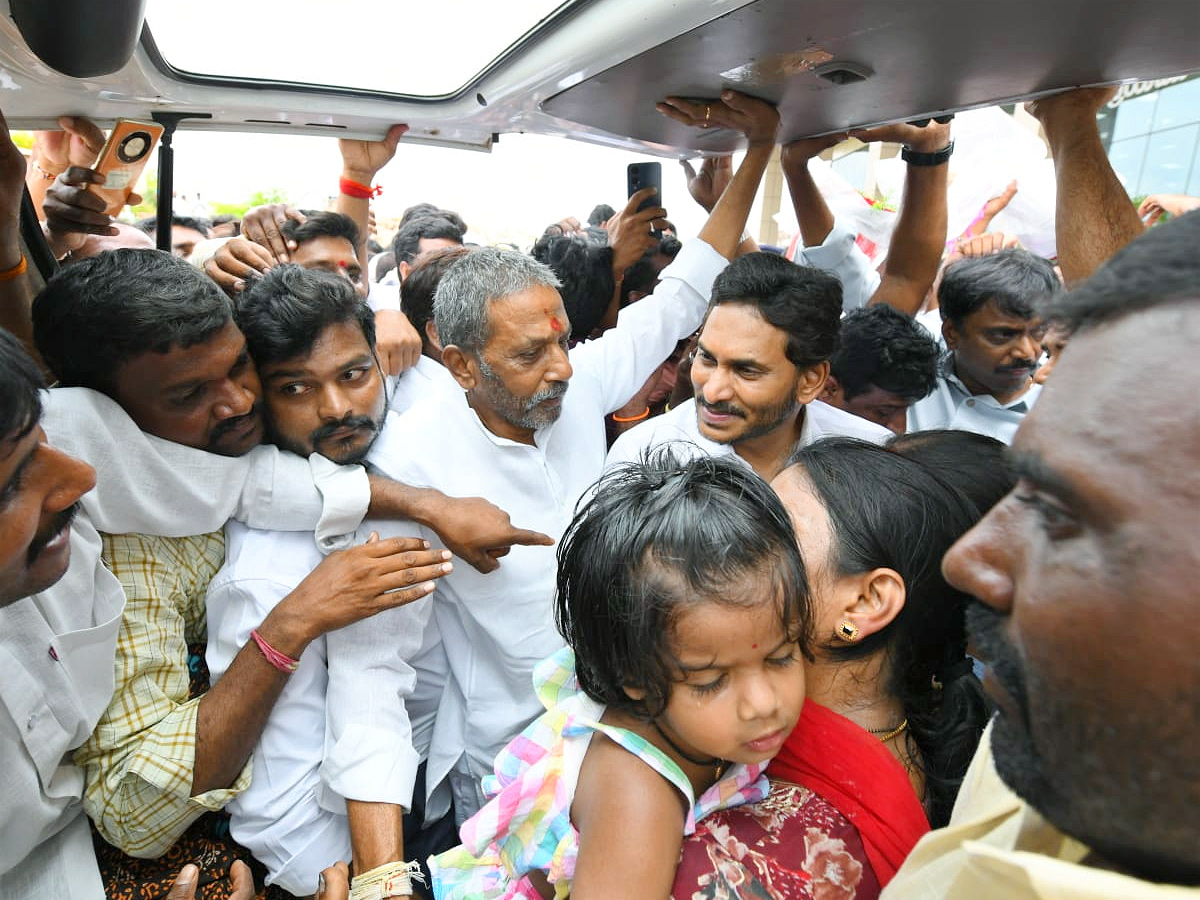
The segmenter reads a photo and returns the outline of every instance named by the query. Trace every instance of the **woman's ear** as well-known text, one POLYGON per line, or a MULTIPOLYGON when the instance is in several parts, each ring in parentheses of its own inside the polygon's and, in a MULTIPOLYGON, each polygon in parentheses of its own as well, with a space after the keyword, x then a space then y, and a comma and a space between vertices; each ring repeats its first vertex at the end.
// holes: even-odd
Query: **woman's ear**
POLYGON ((902 612, 906 599, 906 587, 902 577, 893 569, 882 567, 854 576, 855 588, 855 600, 846 607, 843 618, 857 628, 857 639, 879 632, 888 626, 902 612))
POLYGON ((623 686, 622 689, 625 694, 632 700, 636 702, 640 702, 644 700, 646 696, 646 691, 643 689, 630 686, 623 686))

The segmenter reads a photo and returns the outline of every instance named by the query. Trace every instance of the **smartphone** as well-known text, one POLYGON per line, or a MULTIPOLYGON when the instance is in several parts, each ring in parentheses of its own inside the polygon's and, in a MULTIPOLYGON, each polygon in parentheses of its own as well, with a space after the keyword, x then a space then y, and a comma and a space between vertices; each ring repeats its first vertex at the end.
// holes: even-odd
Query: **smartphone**
POLYGON ((662 171, 660 162, 629 163, 627 170, 627 196, 631 196, 640 190, 649 187, 653 187, 656 193, 639 204, 638 210, 663 205, 662 196, 662 171))
POLYGON ((125 205, 164 129, 159 124, 123 119, 116 122, 92 168, 107 177, 104 185, 90 185, 89 189, 106 201, 105 214, 116 216, 125 205))

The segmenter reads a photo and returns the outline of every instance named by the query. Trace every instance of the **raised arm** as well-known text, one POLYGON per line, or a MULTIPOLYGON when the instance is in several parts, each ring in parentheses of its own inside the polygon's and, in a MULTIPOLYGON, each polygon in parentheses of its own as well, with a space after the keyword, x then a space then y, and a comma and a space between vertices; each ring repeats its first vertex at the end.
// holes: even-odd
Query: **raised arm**
MULTIPOLYGON (((705 158, 698 172, 688 160, 682 160, 681 164, 684 170, 688 192, 696 202, 710 214, 733 177, 732 154, 705 158)), ((747 233, 736 251, 737 255, 758 251, 758 245, 747 233)))
POLYGON ((1066 286, 1070 288, 1087 277, 1118 250, 1145 229, 1132 202, 1111 166, 1099 134, 1095 113, 1114 96, 1117 87, 1081 88, 1028 103, 1027 109, 1042 123, 1054 163, 1057 188, 1055 222, 1058 259, 1066 286))
POLYGON ((28 264, 22 252, 19 220, 26 168, 24 157, 10 139, 6 122, 0 114, 0 324, 20 340, 33 358, 40 361, 33 344, 31 315, 32 289, 26 273, 28 264))
POLYGON ((911 155, 907 168, 903 197, 897 222, 889 248, 885 274, 868 304, 886 303, 910 315, 917 314, 936 277, 945 245, 947 229, 947 198, 950 140, 950 125, 933 120, 923 126, 900 123, 851 133, 864 142, 891 141, 902 143, 911 155))
POLYGON ((400 139, 408 130, 408 125, 398 124, 390 127, 383 139, 378 141, 339 139, 338 144, 343 164, 335 210, 351 218, 358 228, 360 239, 357 249, 362 270, 366 273, 368 260, 366 249, 369 230, 370 197, 376 175, 393 159, 400 139))
POLYGON ((695 127, 721 127, 738 131, 746 137, 748 145, 743 161, 716 203, 698 236, 726 259, 733 258, 741 241, 750 209, 773 150, 779 125, 778 111, 765 101, 733 91, 724 91, 718 100, 697 102, 675 97, 668 98, 656 106, 660 112, 681 123, 695 127))
POLYGON ((82 117, 63 116, 58 119, 60 130, 46 130, 35 132, 30 157, 31 163, 27 177, 27 186, 32 200, 40 218, 44 219, 43 211, 43 201, 48 188, 54 180, 72 166, 89 167, 94 164, 105 141, 105 133, 89 119, 82 117))
POLYGON ((844 133, 792 141, 782 147, 781 165, 799 227, 804 247, 818 247, 824 243, 835 224, 834 217, 808 168, 809 161, 823 151, 845 139, 844 133))

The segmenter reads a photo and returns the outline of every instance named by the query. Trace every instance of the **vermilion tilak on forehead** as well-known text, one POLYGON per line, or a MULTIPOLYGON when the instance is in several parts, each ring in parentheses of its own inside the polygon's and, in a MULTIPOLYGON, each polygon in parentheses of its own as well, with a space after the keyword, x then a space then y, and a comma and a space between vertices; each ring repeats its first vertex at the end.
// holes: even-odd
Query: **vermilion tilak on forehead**
POLYGON ((559 320, 554 316, 552 315, 549 317, 550 325, 553 331, 558 332, 562 331, 562 326, 559 320))

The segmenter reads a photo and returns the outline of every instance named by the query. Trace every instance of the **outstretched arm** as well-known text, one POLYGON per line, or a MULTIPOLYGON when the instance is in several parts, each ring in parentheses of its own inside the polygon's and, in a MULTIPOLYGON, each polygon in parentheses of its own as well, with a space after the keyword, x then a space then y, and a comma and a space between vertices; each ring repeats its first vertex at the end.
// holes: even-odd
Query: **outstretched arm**
POLYGON ((1027 109, 1042 123, 1054 162, 1057 188, 1055 219, 1057 249, 1060 268, 1068 288, 1087 278, 1093 271, 1145 229, 1135 208, 1112 168, 1100 138, 1096 117, 1097 110, 1111 99, 1116 90, 1116 86, 1073 90, 1028 103, 1027 109))

